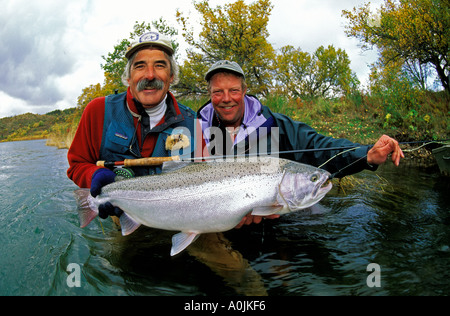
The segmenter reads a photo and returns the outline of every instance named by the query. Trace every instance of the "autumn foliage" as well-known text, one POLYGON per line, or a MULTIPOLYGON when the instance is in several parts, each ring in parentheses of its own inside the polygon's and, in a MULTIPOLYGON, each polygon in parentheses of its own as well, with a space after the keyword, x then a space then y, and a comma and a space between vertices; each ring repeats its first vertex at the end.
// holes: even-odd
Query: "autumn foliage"
MULTIPOLYGON (((103 57, 105 63, 101 65, 105 73, 104 84, 94 84, 84 89, 78 100, 78 107, 67 124, 51 132, 64 134, 68 130, 74 131, 84 108, 94 98, 127 90, 120 79, 126 63, 124 55, 131 42, 147 31, 155 30, 174 38, 180 34, 189 47, 180 61, 180 51, 176 53, 180 70, 180 81, 170 89, 182 102, 195 109, 208 99, 204 74, 215 61, 226 59, 238 62, 243 68, 250 93, 256 95, 275 110, 307 122, 314 127, 315 121, 320 120, 319 131, 343 138, 342 131, 346 130, 353 135, 357 130, 364 131, 363 138, 382 131, 418 138, 423 137, 440 138, 449 134, 449 73, 450 5, 448 0, 385 0, 379 10, 372 12, 369 2, 342 13, 347 35, 358 39, 362 49, 377 49, 380 58, 371 67, 370 81, 366 88, 362 88, 355 73, 351 70, 349 57, 345 50, 325 43, 311 53, 287 44, 277 51, 269 41, 268 23, 274 4, 269 0, 256 0, 251 3, 241 0, 214 7, 206 0, 193 1, 193 6, 200 16, 200 21, 191 21, 191 16, 179 11, 175 13, 179 26, 168 25, 163 18, 151 23, 137 22, 129 37, 121 40, 110 53, 103 57), (350 131, 344 127, 350 124, 355 127, 350 131)), ((173 46, 176 50, 180 45, 174 39, 173 46)))
POLYGON ((433 67, 444 90, 450 92, 449 82, 450 68, 450 2, 446 0, 402 0, 398 1, 386 0, 379 11, 372 13, 368 3, 351 11, 343 11, 343 15, 348 19, 349 23, 346 31, 348 36, 359 38, 363 48, 371 48, 375 46, 381 53, 379 64, 382 67, 404 67, 405 72, 418 82, 422 81, 427 67, 433 67))

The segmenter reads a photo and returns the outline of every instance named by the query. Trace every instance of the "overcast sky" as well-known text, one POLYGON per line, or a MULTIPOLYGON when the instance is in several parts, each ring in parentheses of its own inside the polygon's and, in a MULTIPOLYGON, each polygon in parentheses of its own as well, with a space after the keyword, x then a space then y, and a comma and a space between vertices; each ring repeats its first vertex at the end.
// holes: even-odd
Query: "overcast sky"
MULTIPOLYGON (((92 84, 103 83, 104 75, 100 65, 103 61, 101 55, 107 55, 120 40, 128 37, 136 21, 143 22, 151 22, 162 17, 171 25, 180 29, 175 17, 177 7, 195 22, 198 16, 190 0, 166 0, 160 1, 138 0, 119 1, 115 0, 0 0, 0 118, 29 112, 43 114, 53 110, 75 107, 82 89, 92 84)), ((351 66, 363 83, 367 78, 370 64, 376 60, 376 52, 361 53, 357 40, 347 38, 344 32, 346 21, 341 15, 342 9, 351 9, 368 1, 357 0, 272 0, 273 8, 268 27, 270 35, 269 42, 277 49, 286 45, 300 47, 305 51, 312 53, 321 45, 327 46, 331 44, 338 48, 345 49, 352 62, 351 66)), ((211 6, 235 1, 210 0, 211 6)), ((178 39, 182 51, 187 47, 180 35, 178 39)), ((384 0, 371 0, 373 6, 378 6, 384 0)), ((254 2, 246 0, 248 4, 254 2)))

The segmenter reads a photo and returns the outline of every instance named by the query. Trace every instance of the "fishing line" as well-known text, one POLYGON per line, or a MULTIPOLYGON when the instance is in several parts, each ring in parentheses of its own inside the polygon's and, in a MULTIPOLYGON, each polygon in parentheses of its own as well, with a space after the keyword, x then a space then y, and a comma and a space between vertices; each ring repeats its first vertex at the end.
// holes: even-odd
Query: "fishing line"
POLYGON ((277 156, 283 154, 307 153, 314 152, 327 151, 338 150, 355 149, 360 147, 350 146, 340 147, 318 148, 291 150, 274 152, 260 153, 259 152, 253 153, 247 153, 235 155, 223 155, 219 156, 213 155, 214 156, 196 157, 186 157, 180 156, 180 160, 184 161, 205 160, 226 159, 230 158, 231 159, 244 157, 245 158, 249 157, 272 156, 277 156))
MULTIPOLYGON (((438 141, 421 141, 403 142, 399 142, 399 145, 416 144, 423 143, 422 145, 416 148, 401 150, 404 152, 411 152, 416 151, 426 146, 434 143, 439 144, 444 144, 449 140, 442 140, 438 141)), ((334 173, 330 176, 330 179, 334 178, 335 176, 347 168, 357 163, 363 159, 367 159, 367 153, 366 155, 349 164, 338 171, 334 173)), ((362 147, 354 147, 339 153, 332 157, 324 163, 317 168, 321 168, 328 163, 339 156, 350 151, 355 150, 360 148, 362 147)), ((369 148, 373 147, 374 146, 369 146, 369 148)))
MULTIPOLYGON (((410 149, 406 149, 402 151, 404 152, 411 152, 416 151, 430 144, 436 143, 440 144, 444 144, 443 142, 439 142, 431 141, 432 142, 425 143, 422 145, 416 148, 410 149)), ((414 143, 413 141, 412 143, 414 143)))
POLYGON ((101 222, 100 217, 99 219, 98 217, 99 221, 103 235, 106 236, 102 223, 102 220, 101 222))
MULTIPOLYGON (((247 157, 279 155, 284 154, 307 153, 314 152, 339 150, 344 150, 331 158, 326 162, 322 164, 319 168, 326 164, 336 157, 352 150, 355 150, 365 146, 368 146, 370 149, 374 145, 360 145, 362 146, 355 146, 333 147, 319 148, 303 149, 282 151, 267 153, 249 153, 238 155, 207 156, 205 157, 180 157, 181 161, 206 160, 223 159, 232 158, 247 157)), ((433 143, 440 144, 445 144, 445 142, 450 141, 450 139, 445 140, 431 141, 421 141, 401 142, 397 143, 400 145, 415 144, 424 144, 416 149, 406 150, 402 151, 409 152, 415 150, 433 143)))
MULTIPOLYGON (((346 166, 342 168, 338 171, 332 174, 331 173, 330 179, 333 179, 338 174, 342 172, 342 171, 355 164, 362 160, 367 158, 367 154, 349 164, 346 166)), ((335 159, 337 155, 333 157, 329 160, 335 159)))
POLYGON ((360 148, 362 147, 354 147, 339 153, 332 157, 324 163, 317 168, 321 168, 329 162, 334 159, 340 155, 344 154, 353 150, 355 150, 360 148))

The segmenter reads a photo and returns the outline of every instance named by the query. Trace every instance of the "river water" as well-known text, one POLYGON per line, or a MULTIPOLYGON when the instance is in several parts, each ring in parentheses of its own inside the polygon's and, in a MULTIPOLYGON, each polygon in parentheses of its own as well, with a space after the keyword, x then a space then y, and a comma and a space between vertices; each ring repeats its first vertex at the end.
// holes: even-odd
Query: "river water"
POLYGON ((450 295, 450 180, 434 172, 406 167, 394 168, 390 163, 383 166, 375 173, 363 172, 355 176, 349 184, 336 185, 317 208, 284 216, 277 220, 267 220, 260 224, 219 234, 204 235, 184 252, 174 257, 170 257, 171 237, 173 233, 144 227, 124 238, 111 220, 101 221, 96 219, 86 228, 80 229, 73 191, 78 188, 67 178, 67 151, 45 146, 45 140, 34 141, 0 143, 0 295, 209 295, 214 296, 237 295, 259 295, 280 296, 305 295, 450 295))

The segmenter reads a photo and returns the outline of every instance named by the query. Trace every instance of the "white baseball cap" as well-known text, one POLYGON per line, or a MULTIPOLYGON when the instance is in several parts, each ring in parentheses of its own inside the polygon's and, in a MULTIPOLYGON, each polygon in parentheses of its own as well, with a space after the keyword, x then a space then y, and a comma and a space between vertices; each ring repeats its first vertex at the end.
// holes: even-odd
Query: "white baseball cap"
POLYGON ((126 53, 125 56, 128 59, 137 51, 145 47, 156 47, 160 48, 171 56, 174 54, 174 51, 171 40, 162 34, 155 32, 147 32, 140 37, 137 41, 133 42, 131 46, 126 53))

